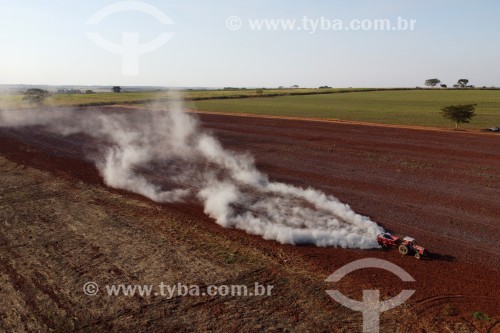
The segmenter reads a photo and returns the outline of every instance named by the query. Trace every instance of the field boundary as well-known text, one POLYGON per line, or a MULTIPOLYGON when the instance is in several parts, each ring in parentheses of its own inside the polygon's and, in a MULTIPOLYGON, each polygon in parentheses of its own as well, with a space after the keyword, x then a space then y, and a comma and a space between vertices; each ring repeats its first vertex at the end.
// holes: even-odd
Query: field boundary
MULTIPOLYGON (((215 115, 239 117, 255 118, 270 119, 285 120, 304 121, 311 122, 330 123, 346 125, 354 125, 372 127, 392 128, 425 131, 435 131, 462 134, 474 134, 494 136, 498 136, 500 135, 492 132, 486 132, 479 129, 455 129, 454 127, 446 128, 442 127, 422 126, 409 125, 389 124, 345 120, 333 118, 320 118, 302 117, 284 116, 262 115, 243 113, 238 113, 218 112, 186 109, 186 112, 194 114, 200 114, 215 115)), ((113 104, 106 107, 120 108, 141 109, 148 108, 145 106, 143 107, 124 104, 113 104)))
POLYGON ((407 125, 375 123, 371 122, 352 121, 333 118, 319 118, 301 117, 283 116, 263 115, 259 115, 243 113, 233 113, 213 112, 198 110, 185 110, 190 113, 232 116, 273 119, 294 120, 302 120, 311 122, 331 123, 349 125, 356 125, 374 127, 397 128, 401 129, 424 130, 468 134, 497 135, 496 133, 489 132, 485 132, 480 129, 456 129, 453 127, 448 128, 440 127, 407 125))
MULTIPOLYGON (((279 89, 268 89, 268 91, 272 91, 272 93, 265 93, 266 89, 262 89, 264 91, 261 95, 257 94, 249 94, 227 95, 217 96, 195 97, 185 97, 184 100, 190 102, 216 100, 238 99, 259 98, 270 98, 277 97, 296 96, 319 95, 333 94, 352 93, 367 92, 390 91, 401 91, 420 90, 415 88, 362 88, 356 89, 340 88, 338 89, 321 91, 319 88, 318 91, 301 91, 298 88, 296 92, 287 91, 280 94, 279 89)), ((169 97, 161 97, 157 98, 151 98, 142 100, 118 102, 121 104, 126 105, 138 105, 159 102, 169 100, 169 97)), ((75 107, 98 106, 107 106, 116 104, 116 101, 106 102, 84 103, 74 105, 75 107)), ((256 91, 260 89, 249 89, 245 91, 256 91)), ((238 90, 219 90, 224 91, 233 92, 238 90)))

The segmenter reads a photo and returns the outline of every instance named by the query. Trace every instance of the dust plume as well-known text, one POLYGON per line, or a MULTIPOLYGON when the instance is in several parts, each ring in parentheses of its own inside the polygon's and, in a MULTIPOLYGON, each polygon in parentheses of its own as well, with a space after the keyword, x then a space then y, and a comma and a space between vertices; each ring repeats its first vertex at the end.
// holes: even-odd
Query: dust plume
POLYGON ((91 138, 96 144, 97 152, 89 155, 108 186, 137 193, 157 202, 198 202, 203 205, 204 211, 220 225, 229 228, 237 228, 264 238, 286 244, 313 244, 317 246, 333 246, 365 249, 378 247, 376 237, 383 229, 367 217, 357 214, 347 205, 332 196, 311 188, 306 189, 270 180, 256 168, 252 155, 225 150, 214 136, 202 130, 196 118, 183 111, 182 98, 174 95, 166 105, 154 105, 147 109, 114 110, 42 108, 35 110, 0 110, 0 127, 42 126, 44 130, 63 135, 82 134, 91 138))

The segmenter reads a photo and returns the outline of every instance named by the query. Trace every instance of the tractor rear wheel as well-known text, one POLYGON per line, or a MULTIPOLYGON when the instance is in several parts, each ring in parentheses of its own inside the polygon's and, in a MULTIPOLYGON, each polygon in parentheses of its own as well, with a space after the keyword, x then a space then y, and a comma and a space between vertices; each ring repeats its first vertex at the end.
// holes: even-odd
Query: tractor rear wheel
POLYGON ((421 259, 421 254, 417 252, 415 255, 416 260, 417 259, 421 259))
POLYGON ((408 247, 404 245, 400 245, 399 248, 399 252, 403 255, 407 255, 409 251, 408 247))

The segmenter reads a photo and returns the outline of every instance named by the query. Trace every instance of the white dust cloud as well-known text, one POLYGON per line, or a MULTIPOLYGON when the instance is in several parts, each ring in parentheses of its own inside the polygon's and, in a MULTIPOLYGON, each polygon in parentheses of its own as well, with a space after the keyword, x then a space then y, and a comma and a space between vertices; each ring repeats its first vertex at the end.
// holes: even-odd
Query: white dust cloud
POLYGON ((249 155, 225 150, 216 138, 200 128, 197 119, 183 111, 181 99, 175 96, 167 105, 155 106, 147 110, 132 109, 128 110, 96 109, 85 110, 41 108, 37 110, 0 110, 0 127, 43 126, 44 130, 63 135, 80 134, 90 137, 99 149, 91 157, 107 185, 111 187, 134 192, 161 203, 198 200, 203 206, 205 213, 223 227, 237 228, 264 238, 286 244, 313 244, 317 246, 333 246, 365 249, 378 247, 376 236, 384 230, 367 217, 355 213, 351 208, 334 197, 314 189, 305 189, 287 184, 270 181, 267 176, 256 169, 253 158, 249 155))

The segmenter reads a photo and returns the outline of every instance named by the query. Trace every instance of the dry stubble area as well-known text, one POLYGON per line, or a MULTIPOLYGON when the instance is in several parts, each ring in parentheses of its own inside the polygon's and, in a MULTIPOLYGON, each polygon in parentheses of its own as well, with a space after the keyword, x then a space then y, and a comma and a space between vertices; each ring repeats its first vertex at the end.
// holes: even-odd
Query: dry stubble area
POLYGON ((499 273, 500 169, 500 141, 499 136, 288 120, 235 117, 219 115, 199 115, 204 127, 213 131, 226 147, 239 151, 249 151, 255 156, 258 166, 274 179, 302 186, 313 186, 338 197, 393 232, 411 235, 434 253, 430 259, 419 261, 411 257, 401 257, 395 252, 285 246, 234 230, 222 229, 203 214, 201 207, 194 205, 159 205, 134 195, 104 187, 94 167, 83 158, 83 144, 33 130, 1 131, 0 226, 1 329, 8 332, 38 331, 87 332, 110 331, 205 331, 238 332, 272 331, 351 332, 361 331, 361 315, 337 304, 324 291, 337 288, 351 298, 361 299, 363 289, 380 289, 384 298, 393 297, 403 289, 416 289, 415 295, 405 304, 382 314, 382 332, 493 332, 499 329, 500 300, 495 291, 500 289, 499 273), (81 287, 89 280, 105 284, 225 284, 271 284, 275 286, 270 297, 136 297, 85 296, 81 287), (415 283, 404 283, 388 272, 372 269, 354 272, 335 286, 323 280, 344 264, 367 257, 386 259, 402 267, 416 279, 415 283), (478 311, 487 314, 491 321, 474 319, 472 313, 478 311))

